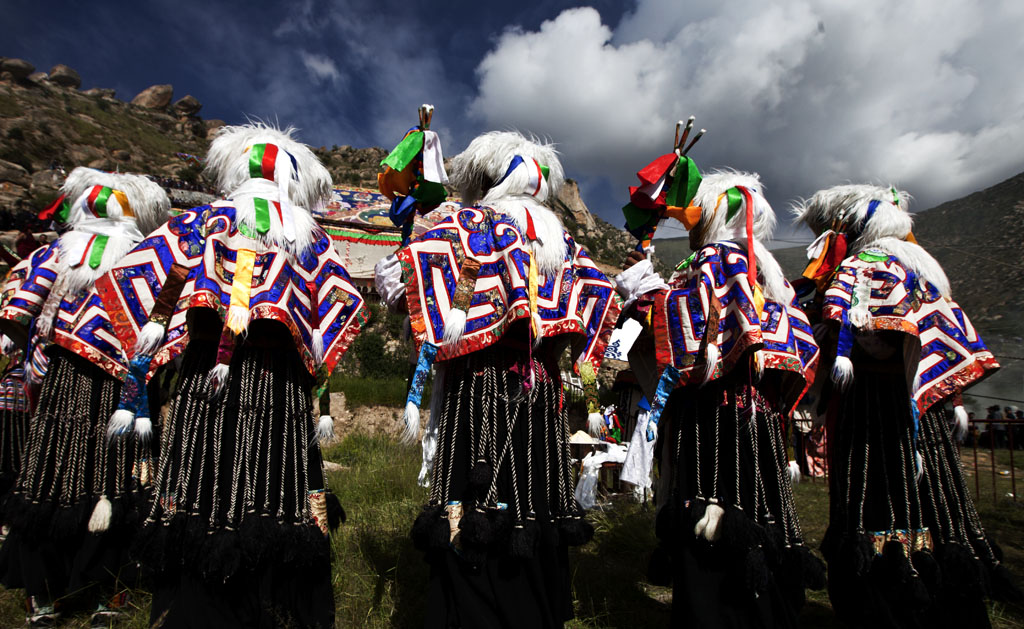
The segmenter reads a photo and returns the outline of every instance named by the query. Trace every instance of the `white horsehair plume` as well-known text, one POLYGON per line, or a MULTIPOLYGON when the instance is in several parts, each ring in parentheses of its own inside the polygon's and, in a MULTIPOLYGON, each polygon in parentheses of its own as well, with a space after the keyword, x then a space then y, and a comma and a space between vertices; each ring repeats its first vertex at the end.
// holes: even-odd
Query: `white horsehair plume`
POLYGON ((152 436, 153 428, 151 418, 147 416, 138 416, 135 421, 135 433, 140 443, 147 444, 152 436))
POLYGON ((695 536, 703 536, 708 542, 714 542, 719 540, 721 536, 721 521, 724 514, 724 510, 713 497, 708 503, 703 516, 695 525, 694 532, 695 536))
POLYGON ((802 477, 799 464, 794 459, 788 462, 787 468, 789 479, 792 485, 798 485, 802 477))
POLYGON ((321 415, 319 418, 316 429, 316 435, 319 440, 323 442, 328 441, 334 437, 334 423, 333 418, 329 415, 321 415))
POLYGON ((113 439, 126 433, 132 426, 135 420, 134 413, 126 409, 118 409, 112 415, 107 425, 106 433, 108 439, 113 439))
POLYGON ((954 438, 961 442, 966 438, 969 430, 969 417, 967 412, 962 404, 958 404, 954 406, 954 421, 953 434, 954 438))
POLYGON ((108 530, 111 522, 112 512, 112 506, 106 495, 101 495, 94 509, 88 522, 88 530, 92 533, 101 533, 108 530))
POLYGON ((404 443, 414 443, 419 436, 420 426, 420 411, 417 405, 410 401, 406 405, 403 417, 404 427, 401 439, 404 443))

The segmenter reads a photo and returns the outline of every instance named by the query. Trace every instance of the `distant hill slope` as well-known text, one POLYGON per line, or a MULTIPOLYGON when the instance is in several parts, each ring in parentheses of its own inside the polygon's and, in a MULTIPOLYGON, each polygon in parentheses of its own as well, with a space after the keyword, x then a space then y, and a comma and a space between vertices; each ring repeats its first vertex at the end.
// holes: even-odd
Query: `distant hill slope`
MULTIPOLYGON (((0 230, 20 228, 29 224, 38 232, 46 227, 35 223, 35 214, 54 199, 63 180, 61 172, 82 165, 103 169, 137 172, 160 177, 166 186, 185 190, 208 187, 199 165, 187 157, 205 155, 212 132, 224 124, 221 120, 204 120, 197 114, 203 105, 191 95, 173 101, 173 86, 154 86, 143 91, 129 103, 118 99, 112 89, 79 90, 80 79, 72 80, 29 70, 16 77, 7 67, 32 67, 24 61, 13 65, 0 56, 0 230)), ((558 197, 550 203, 568 229, 607 273, 617 272, 623 258, 634 243, 631 236, 590 213, 575 181, 568 180, 558 197)), ((380 163, 388 151, 381 147, 359 148, 338 145, 313 149, 331 173, 335 185, 375 188, 380 163)), ((177 204, 190 203, 189 195, 178 192, 177 204)))

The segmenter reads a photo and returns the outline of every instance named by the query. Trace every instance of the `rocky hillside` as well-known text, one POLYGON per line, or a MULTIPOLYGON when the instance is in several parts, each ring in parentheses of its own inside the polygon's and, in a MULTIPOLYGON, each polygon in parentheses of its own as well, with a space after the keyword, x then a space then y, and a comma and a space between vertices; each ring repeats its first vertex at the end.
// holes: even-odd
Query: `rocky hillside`
MULTIPOLYGON (((111 89, 80 90, 81 79, 76 71, 62 64, 40 73, 27 61, 0 57, 0 231, 34 225, 36 213, 55 199, 65 171, 80 165, 110 170, 141 172, 161 178, 168 187, 176 189, 176 204, 189 205, 192 200, 184 190, 208 188, 199 166, 187 156, 204 156, 211 133, 225 123, 219 120, 203 120, 199 115, 203 104, 190 94, 176 100, 172 85, 154 85, 125 102, 111 89)), ((633 239, 623 231, 592 215, 583 201, 577 184, 570 180, 552 205, 568 228, 608 272, 618 268, 625 253, 633 246, 633 239)), ((375 188, 380 161, 387 155, 387 149, 335 146, 315 149, 337 185, 375 188)))

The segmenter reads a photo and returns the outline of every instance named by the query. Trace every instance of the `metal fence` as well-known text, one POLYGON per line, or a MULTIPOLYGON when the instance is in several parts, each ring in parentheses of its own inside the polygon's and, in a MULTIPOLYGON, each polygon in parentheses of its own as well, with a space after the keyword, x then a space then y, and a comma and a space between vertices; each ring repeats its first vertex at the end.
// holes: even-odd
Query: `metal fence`
POLYGON ((979 460, 979 448, 983 451, 988 450, 991 480, 992 500, 995 504, 999 499, 999 477, 1008 476, 1010 481, 1009 497, 1017 502, 1015 456, 1015 443, 1024 446, 1024 420, 1010 419, 971 419, 969 425, 969 431, 964 443, 961 447, 961 460, 964 461, 964 450, 970 448, 973 454, 965 468, 969 469, 973 462, 974 491, 975 500, 981 500, 981 478, 983 474, 979 460), (996 471, 998 466, 997 453, 1002 453, 1008 451, 1009 464, 1005 474, 996 471))

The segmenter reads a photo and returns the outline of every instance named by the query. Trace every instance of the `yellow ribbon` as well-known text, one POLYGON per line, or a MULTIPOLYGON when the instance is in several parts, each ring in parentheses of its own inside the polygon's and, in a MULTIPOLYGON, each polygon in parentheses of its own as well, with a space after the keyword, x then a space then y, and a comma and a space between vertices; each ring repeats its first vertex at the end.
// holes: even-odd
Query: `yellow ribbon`
POLYGON ((235 270, 231 290, 231 300, 228 314, 227 325, 236 335, 241 333, 245 328, 248 322, 251 289, 255 259, 256 255, 254 251, 243 249, 237 252, 235 270))
POLYGON ((123 191, 117 190, 112 190, 112 194, 117 200, 122 210, 122 215, 125 217, 134 217, 134 214, 129 202, 127 195, 123 191))

